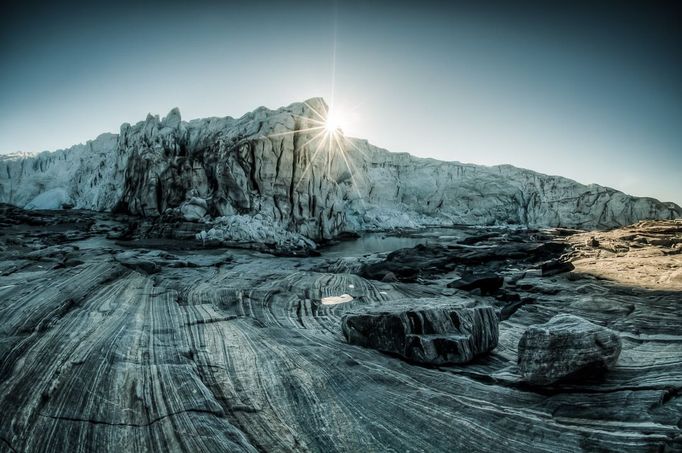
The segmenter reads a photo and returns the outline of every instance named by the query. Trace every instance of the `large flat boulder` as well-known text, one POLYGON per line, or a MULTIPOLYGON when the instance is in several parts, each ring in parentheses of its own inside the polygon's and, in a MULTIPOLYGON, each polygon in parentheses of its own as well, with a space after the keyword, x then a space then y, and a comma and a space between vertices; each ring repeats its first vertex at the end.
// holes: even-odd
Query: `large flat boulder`
POLYGON ((478 305, 475 301, 466 301, 447 299, 419 299, 410 302, 390 303, 366 309, 361 312, 348 313, 341 319, 343 334, 349 343, 399 355, 407 360, 425 364, 438 365, 452 363, 462 364, 471 361, 474 357, 488 352, 496 347, 499 334, 497 314, 491 306, 478 305))
POLYGON ((560 314, 543 324, 530 326, 521 337, 518 347, 518 365, 524 379, 532 384, 545 385, 564 379, 599 374, 615 365, 621 350, 621 340, 615 332, 574 315, 560 314))

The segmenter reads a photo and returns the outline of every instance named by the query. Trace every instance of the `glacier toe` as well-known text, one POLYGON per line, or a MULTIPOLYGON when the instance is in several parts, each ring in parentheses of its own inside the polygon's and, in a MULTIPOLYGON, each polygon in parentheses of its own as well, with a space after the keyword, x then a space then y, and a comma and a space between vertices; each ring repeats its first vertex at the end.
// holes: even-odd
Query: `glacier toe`
POLYGON ((530 226, 559 226, 589 229, 615 227, 647 219, 682 218, 682 207, 650 198, 633 197, 607 187, 580 184, 572 180, 505 165, 491 167, 418 158, 405 153, 391 153, 362 140, 338 134, 334 140, 318 137, 318 113, 328 110, 322 98, 315 98, 275 110, 262 107, 237 119, 229 117, 183 121, 175 108, 163 119, 151 115, 135 125, 123 124, 119 134, 104 134, 91 141, 65 150, 36 154, 0 156, 0 201, 28 208, 58 208, 66 204, 77 208, 128 213, 145 217, 156 217, 171 213, 190 221, 206 223, 204 237, 299 243, 329 239, 346 232, 459 224, 520 224, 530 226), (229 230, 228 217, 261 215, 258 220, 237 222, 241 228, 229 230), (265 238, 262 226, 270 226, 274 233, 265 238))

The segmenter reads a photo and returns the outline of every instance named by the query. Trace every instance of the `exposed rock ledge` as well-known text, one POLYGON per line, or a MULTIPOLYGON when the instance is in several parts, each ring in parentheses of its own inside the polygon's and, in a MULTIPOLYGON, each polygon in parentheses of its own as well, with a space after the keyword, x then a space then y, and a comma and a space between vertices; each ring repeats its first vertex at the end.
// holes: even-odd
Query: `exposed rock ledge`
POLYGON ((479 355, 489 352, 497 345, 499 333, 498 326, 499 321, 497 313, 492 306, 481 305, 469 300, 460 300, 449 298, 439 299, 419 299, 393 303, 346 314, 341 321, 344 335, 350 344, 354 344, 396 354, 411 361, 433 365, 469 362, 479 355))
POLYGON ((565 178, 545 175, 507 165, 489 167, 419 158, 403 153, 391 153, 362 140, 338 135, 340 148, 323 146, 314 138, 319 114, 328 110, 323 100, 316 98, 275 110, 262 107, 237 119, 229 117, 181 121, 179 110, 174 109, 163 119, 151 115, 135 125, 123 124, 119 134, 104 134, 85 144, 55 152, 46 152, 30 157, 20 155, 0 157, 0 202, 49 210, 66 205, 101 211, 122 211, 143 216, 157 216, 170 211, 195 222, 207 222, 205 232, 215 240, 223 237, 255 240, 256 229, 250 222, 233 223, 227 231, 223 222, 212 223, 214 218, 238 214, 249 216, 261 215, 271 236, 265 242, 301 242, 331 238, 343 232, 422 226, 426 224, 521 224, 533 226, 565 226, 585 228, 605 228, 629 224, 644 219, 668 219, 682 217, 682 208, 674 204, 634 197, 612 189, 595 185, 586 186, 565 178))
MULTIPOLYGON (((518 253, 492 254, 499 245, 553 242, 559 238, 501 228, 469 229, 442 241, 459 259, 454 269, 441 267, 441 252, 427 256, 436 269, 425 269, 413 283, 368 280, 355 273, 322 271, 328 258, 284 259, 249 251, 186 249, 186 241, 167 241, 164 247, 107 239, 110 232, 125 230, 127 219, 102 213, 76 211, 28 211, 0 205, 0 452, 265 452, 425 451, 430 452, 677 452, 682 450, 682 316, 679 279, 675 290, 656 291, 604 280, 592 261, 578 258, 575 271, 542 277, 535 248, 518 247, 518 253), (496 349, 464 365, 419 366, 343 340, 340 324, 344 314, 411 299, 477 298, 502 310, 496 349), (601 377, 541 386, 527 385, 517 365, 519 339, 530 326, 545 323, 560 313, 575 315, 618 332, 623 347, 616 365, 601 377), (494 296, 480 296, 448 287, 453 274, 495 272, 506 279, 494 296), (474 243, 489 250, 475 257, 458 245, 474 243), (324 305, 324 298, 346 294, 346 302, 324 305)), ((641 271, 682 268, 680 246, 664 239, 662 231, 672 228, 659 223, 633 228, 659 242, 640 248, 658 256, 654 266, 641 266, 641 271)), ((637 257, 620 253, 608 257, 609 269, 617 269, 637 257)), ((604 247, 626 231, 619 230, 598 236, 604 247)), ((553 255, 565 253, 552 246, 553 255)), ((636 242, 620 238, 623 245, 636 242)))

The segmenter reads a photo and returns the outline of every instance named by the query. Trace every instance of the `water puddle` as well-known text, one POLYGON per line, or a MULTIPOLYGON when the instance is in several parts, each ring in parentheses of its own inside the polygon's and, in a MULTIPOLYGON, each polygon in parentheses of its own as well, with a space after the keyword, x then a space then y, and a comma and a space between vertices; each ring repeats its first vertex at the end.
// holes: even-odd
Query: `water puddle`
POLYGON ((439 243, 450 243, 463 238, 467 236, 469 229, 453 228, 438 228, 434 229, 428 229, 413 233, 400 235, 383 232, 384 233, 365 233, 360 237, 356 239, 346 240, 327 247, 321 248, 320 251, 325 257, 341 257, 362 256, 368 254, 387 252, 391 252, 403 248, 410 248, 420 244, 439 243))

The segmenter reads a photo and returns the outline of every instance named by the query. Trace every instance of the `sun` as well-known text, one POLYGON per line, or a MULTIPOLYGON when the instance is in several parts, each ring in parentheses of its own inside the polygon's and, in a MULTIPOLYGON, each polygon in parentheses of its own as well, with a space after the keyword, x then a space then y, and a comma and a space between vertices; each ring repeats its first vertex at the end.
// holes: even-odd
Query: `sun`
POLYGON ((347 125, 355 119, 354 110, 344 111, 332 106, 319 111, 308 103, 303 102, 313 115, 302 116, 294 113, 294 117, 305 120, 307 127, 272 134, 262 137, 267 139, 302 134, 308 135, 307 140, 298 147, 305 151, 310 144, 314 149, 303 171, 299 176, 294 188, 296 191, 302 182, 320 153, 329 153, 329 155, 339 156, 343 161, 350 175, 350 179, 357 195, 357 199, 364 204, 363 198, 355 177, 356 170, 349 147, 359 153, 364 155, 363 151, 354 144, 353 140, 346 137, 342 128, 347 125))
POLYGON ((324 125, 325 130, 329 133, 333 133, 337 131, 341 126, 341 119, 338 110, 330 109, 327 113, 324 125))

